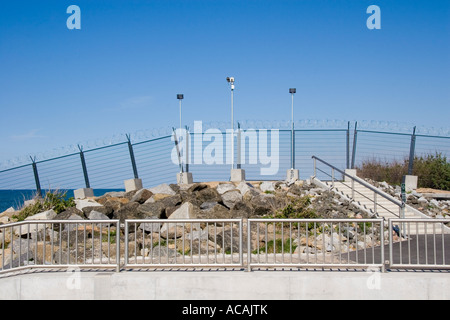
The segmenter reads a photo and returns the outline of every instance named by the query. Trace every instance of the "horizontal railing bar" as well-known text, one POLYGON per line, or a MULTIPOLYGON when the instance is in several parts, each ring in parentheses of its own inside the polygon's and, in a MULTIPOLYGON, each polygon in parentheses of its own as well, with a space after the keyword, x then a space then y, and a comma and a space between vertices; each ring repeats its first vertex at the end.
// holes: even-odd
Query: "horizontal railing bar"
POLYGON ((403 204, 395 199, 392 198, 379 190, 363 180, 360 179, 354 176, 348 174, 336 167, 317 157, 316 156, 312 156, 312 158, 317 160, 330 167, 347 177, 348 177, 357 182, 361 184, 379 195, 401 207, 403 206, 403 204))

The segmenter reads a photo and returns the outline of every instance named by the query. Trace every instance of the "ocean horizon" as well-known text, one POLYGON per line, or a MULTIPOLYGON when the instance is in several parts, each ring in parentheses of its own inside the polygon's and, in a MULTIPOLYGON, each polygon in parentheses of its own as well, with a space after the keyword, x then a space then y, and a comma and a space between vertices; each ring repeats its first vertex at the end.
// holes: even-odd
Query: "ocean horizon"
MULTIPOLYGON (((12 207, 16 210, 20 209, 23 205, 25 201, 33 199, 37 193, 37 190, 26 189, 24 190, 0 190, 0 213, 12 207)), ((123 189, 94 189, 94 196, 98 197, 103 195, 108 192, 119 191, 126 191, 123 189)), ((65 190, 59 190, 66 193, 66 198, 74 197, 74 189, 69 189, 65 190)), ((52 190, 42 190, 43 197, 47 191, 54 191, 52 190)))

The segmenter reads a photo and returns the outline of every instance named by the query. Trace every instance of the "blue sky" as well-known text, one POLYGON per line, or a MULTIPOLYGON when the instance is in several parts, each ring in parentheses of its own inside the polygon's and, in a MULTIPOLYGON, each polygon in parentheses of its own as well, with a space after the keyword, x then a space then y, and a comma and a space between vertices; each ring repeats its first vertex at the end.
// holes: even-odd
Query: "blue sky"
POLYGON ((449 127, 450 111, 450 1, 312 0, 307 1, 267 0, 198 0, 100 1, 96 0, 20 1, 1 1, 0 8, 0 162, 19 156, 29 155, 80 142, 156 128, 178 126, 178 108, 177 93, 184 93, 183 112, 184 123, 192 124, 194 120, 213 121, 230 121, 230 93, 225 77, 236 77, 235 120, 290 120, 290 87, 296 87, 295 106, 296 119, 380 120, 405 122, 420 126, 449 127), (70 30, 66 27, 67 7, 74 4, 81 8, 81 30, 70 30), (366 27, 367 7, 374 4, 381 8, 381 30, 370 30, 366 27))

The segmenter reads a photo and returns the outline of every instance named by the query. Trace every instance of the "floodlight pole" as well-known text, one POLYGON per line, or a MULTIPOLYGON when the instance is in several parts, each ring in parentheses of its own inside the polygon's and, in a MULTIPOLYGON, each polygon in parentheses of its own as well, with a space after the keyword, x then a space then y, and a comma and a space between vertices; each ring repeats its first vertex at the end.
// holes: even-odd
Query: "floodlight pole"
POLYGON ((235 168, 234 167, 234 100, 234 85, 232 82, 231 87, 231 128, 232 132, 231 145, 231 169, 235 168))
POLYGON ((291 169, 294 169, 295 165, 294 143, 294 119, 294 95, 296 92, 296 88, 290 88, 289 91, 291 94, 292 103, 291 104, 291 169))
POLYGON ((227 82, 230 83, 231 93, 231 168, 233 171, 234 167, 234 87, 235 89, 234 82, 234 77, 227 77, 227 82))
POLYGON ((179 101, 179 120, 180 124, 179 127, 181 131, 182 125, 182 100, 184 99, 184 95, 182 94, 177 94, 177 98, 179 101))

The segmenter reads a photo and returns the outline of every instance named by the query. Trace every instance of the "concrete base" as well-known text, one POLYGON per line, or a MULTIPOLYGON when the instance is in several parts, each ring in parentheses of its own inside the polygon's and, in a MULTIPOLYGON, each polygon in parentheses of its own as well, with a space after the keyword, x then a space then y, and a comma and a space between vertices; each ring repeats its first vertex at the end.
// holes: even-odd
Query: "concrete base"
POLYGON ((240 182, 245 181, 245 170, 241 169, 231 169, 231 177, 230 181, 233 182, 240 182))
MULTIPOLYGON (((79 271, 74 267, 71 272, 40 272, 0 278, 0 300, 7 300, 101 300, 203 300, 256 300, 266 304, 263 300, 401 300, 450 300, 450 275, 447 271, 425 272, 395 272, 381 273, 374 270, 358 272, 354 271, 256 271, 252 272, 236 271, 189 272, 185 271, 163 271, 106 273, 79 271)), ((180 318, 181 309, 173 313, 173 318, 180 318)), ((275 309, 269 316, 277 314, 275 309)), ((167 315, 172 315, 171 309, 167 315)))
POLYGON ((297 169, 288 169, 287 172, 286 180, 289 181, 295 181, 299 180, 299 170, 297 169))
POLYGON ((177 184, 181 185, 182 184, 192 184, 193 182, 193 177, 191 172, 184 172, 182 173, 177 173, 177 184))
POLYGON ((82 188, 80 189, 74 190, 74 198, 77 199, 84 199, 90 197, 94 197, 94 193, 92 188, 82 188))
MULTIPOLYGON (((345 169, 345 173, 351 176, 352 176, 356 177, 357 175, 357 170, 355 169, 345 169)), ((346 182, 350 182, 351 180, 352 179, 346 176, 344 178, 345 183, 346 182)))
POLYGON ((142 189, 143 187, 142 180, 140 179, 129 179, 131 180, 126 180, 124 181, 125 187, 125 191, 128 192, 142 189))
POLYGON ((410 192, 417 189, 418 181, 418 176, 408 175, 404 175, 403 178, 402 182, 405 184, 405 188, 406 192, 410 192))

